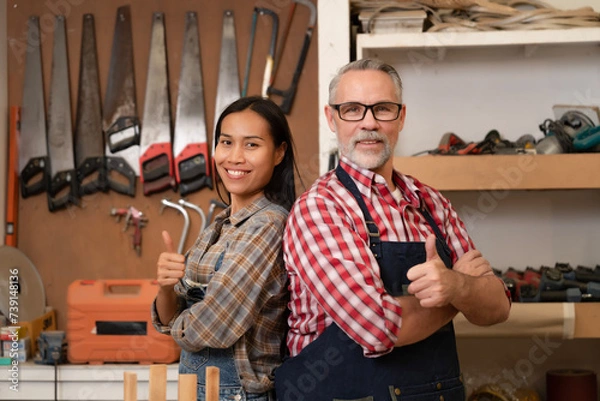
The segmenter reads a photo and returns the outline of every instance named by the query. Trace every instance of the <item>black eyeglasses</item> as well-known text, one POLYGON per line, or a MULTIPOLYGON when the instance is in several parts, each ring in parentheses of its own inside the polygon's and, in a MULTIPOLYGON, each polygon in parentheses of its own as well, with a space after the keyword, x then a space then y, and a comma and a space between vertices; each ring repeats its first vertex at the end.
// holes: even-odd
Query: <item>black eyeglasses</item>
POLYGON ((345 102, 347 103, 335 104, 331 104, 330 106, 336 109, 341 120, 348 121, 359 121, 364 119, 368 110, 370 109, 375 119, 379 121, 392 121, 398 118, 402 108, 402 104, 391 102, 381 102, 370 105, 366 105, 358 102, 345 102))

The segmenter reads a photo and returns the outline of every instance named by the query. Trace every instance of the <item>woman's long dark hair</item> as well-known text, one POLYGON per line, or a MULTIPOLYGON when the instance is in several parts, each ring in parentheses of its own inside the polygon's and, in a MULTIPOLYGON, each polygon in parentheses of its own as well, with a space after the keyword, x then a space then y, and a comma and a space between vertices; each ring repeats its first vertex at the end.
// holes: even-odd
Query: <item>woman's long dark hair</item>
MULTIPOLYGON (((230 114, 250 109, 259 115, 268 123, 275 147, 278 148, 283 143, 287 143, 287 147, 282 162, 275 166, 271 179, 264 189, 265 197, 271 201, 282 206, 289 211, 296 198, 295 189, 294 171, 297 171, 294 154, 294 145, 291 132, 286 118, 280 107, 270 100, 259 96, 252 96, 238 99, 229 105, 220 115, 215 129, 214 142, 217 146, 221 132, 221 128, 223 119, 230 114)), ((223 197, 217 184, 217 190, 222 200, 223 197)), ((220 180, 219 174, 215 172, 218 184, 220 180)))

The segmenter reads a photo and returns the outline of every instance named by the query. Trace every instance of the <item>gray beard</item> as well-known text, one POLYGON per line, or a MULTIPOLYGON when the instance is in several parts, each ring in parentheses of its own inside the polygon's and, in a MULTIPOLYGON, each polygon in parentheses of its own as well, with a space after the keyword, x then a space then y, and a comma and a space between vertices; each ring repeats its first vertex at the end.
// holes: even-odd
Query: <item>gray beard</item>
POLYGON ((365 131, 363 130, 346 145, 344 147, 338 140, 338 145, 341 154, 347 157, 348 159, 362 168, 371 170, 376 169, 381 167, 389 160, 392 155, 392 150, 387 137, 375 131, 365 131), (373 152, 356 151, 356 144, 364 140, 378 140, 384 143, 385 146, 383 151, 373 152))

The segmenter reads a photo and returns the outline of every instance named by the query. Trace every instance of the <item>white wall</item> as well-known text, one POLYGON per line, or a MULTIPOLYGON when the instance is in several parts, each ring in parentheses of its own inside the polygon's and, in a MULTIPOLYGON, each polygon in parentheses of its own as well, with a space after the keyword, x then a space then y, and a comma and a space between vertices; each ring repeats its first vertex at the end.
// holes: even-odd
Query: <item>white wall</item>
POLYGON ((6 9, 7 5, 6 0, 0 0, 0 227, 2 227, 0 235, 0 244, 4 244, 5 239, 6 195, 7 161, 8 118, 8 100, 7 81, 8 77, 7 72, 7 16, 6 9))

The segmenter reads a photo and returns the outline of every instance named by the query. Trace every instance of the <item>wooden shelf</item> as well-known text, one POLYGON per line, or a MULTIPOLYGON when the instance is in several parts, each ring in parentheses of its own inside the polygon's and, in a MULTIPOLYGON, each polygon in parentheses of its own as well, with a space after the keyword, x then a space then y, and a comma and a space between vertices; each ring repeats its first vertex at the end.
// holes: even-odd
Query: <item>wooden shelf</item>
POLYGON ((458 337, 487 337, 491 338, 528 337, 536 335, 568 339, 585 339, 600 338, 600 303, 513 303, 509 319, 504 323, 488 327, 481 327, 473 325, 466 320, 463 315, 458 315, 454 320, 455 329, 458 337))
POLYGON ((580 154, 534 155, 476 155, 454 156, 431 155, 410 157, 394 157, 394 167, 404 174, 411 175, 423 182, 432 186, 439 190, 456 191, 479 190, 523 190, 600 189, 600 153, 580 154))
POLYGON ((364 51, 370 49, 396 49, 437 48, 492 46, 537 45, 587 44, 600 42, 600 28, 589 28, 579 28, 556 30, 535 30, 529 31, 525 30, 472 32, 438 32, 367 34, 358 34, 356 38, 357 58, 365 57, 364 51))

